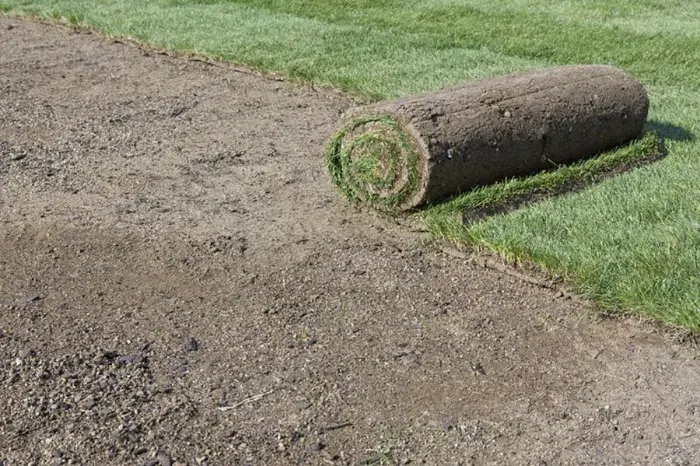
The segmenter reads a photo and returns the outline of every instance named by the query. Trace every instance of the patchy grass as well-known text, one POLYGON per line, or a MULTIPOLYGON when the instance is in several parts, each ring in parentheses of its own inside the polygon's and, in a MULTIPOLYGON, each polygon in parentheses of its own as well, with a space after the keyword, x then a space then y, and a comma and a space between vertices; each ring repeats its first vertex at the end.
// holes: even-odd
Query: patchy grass
MULTIPOLYGON (((696 137, 700 123, 700 3, 657 0, 503 0, 495 1, 479 0, 204 0, 0 0, 0 11, 53 19, 174 50, 198 53, 341 88, 379 99, 436 89, 466 80, 543 66, 576 63, 605 63, 619 66, 645 82, 651 99, 651 128, 664 139, 667 155, 663 160, 570 195, 557 198, 463 227, 449 237, 502 252, 514 258, 528 259, 565 276, 579 290, 611 310, 629 310, 700 331, 700 143, 696 137)), ((489 202, 531 189, 538 177, 479 191, 429 212, 430 221, 453 225, 456 210, 472 202, 489 202)), ((571 177, 571 172, 547 177, 547 183, 571 177)))

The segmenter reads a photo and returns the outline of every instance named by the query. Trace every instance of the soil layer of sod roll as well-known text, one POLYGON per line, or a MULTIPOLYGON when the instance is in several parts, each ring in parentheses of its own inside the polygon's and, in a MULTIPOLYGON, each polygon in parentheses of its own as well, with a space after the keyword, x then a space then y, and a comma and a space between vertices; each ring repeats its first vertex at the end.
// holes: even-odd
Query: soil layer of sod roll
POLYGON ((533 173, 593 156, 637 137, 642 131, 647 115, 649 102, 643 85, 621 70, 610 66, 583 65, 533 71, 474 82, 436 92, 358 107, 346 113, 340 128, 330 142, 326 155, 329 170, 336 185, 350 200, 388 212, 400 212, 422 206, 501 179, 533 173))

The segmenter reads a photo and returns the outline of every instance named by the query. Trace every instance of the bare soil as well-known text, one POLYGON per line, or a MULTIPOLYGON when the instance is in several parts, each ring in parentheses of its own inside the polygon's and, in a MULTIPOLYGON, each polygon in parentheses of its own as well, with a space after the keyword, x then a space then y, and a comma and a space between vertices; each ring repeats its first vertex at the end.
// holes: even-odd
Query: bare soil
POLYGON ((248 464, 700 464, 699 351, 690 343, 677 344, 641 322, 596 318, 587 302, 426 247, 410 228, 354 210, 331 186, 320 153, 341 112, 352 104, 350 97, 261 76, 247 70, 173 57, 54 26, 0 17, 0 465, 34 464, 215 465, 248 464))

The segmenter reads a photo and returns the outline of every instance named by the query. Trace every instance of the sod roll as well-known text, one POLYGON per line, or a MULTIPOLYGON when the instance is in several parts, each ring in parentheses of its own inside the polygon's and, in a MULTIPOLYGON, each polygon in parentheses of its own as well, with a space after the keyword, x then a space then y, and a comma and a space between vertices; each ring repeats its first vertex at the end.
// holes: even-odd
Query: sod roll
POLYGON ((626 73, 614 67, 593 65, 562 67, 504 76, 470 83, 436 92, 358 107, 346 113, 337 132, 330 141, 326 154, 327 165, 334 183, 351 200, 383 211, 398 212, 413 209, 501 179, 529 174, 589 157, 633 139, 642 132, 649 106, 644 86, 626 73))

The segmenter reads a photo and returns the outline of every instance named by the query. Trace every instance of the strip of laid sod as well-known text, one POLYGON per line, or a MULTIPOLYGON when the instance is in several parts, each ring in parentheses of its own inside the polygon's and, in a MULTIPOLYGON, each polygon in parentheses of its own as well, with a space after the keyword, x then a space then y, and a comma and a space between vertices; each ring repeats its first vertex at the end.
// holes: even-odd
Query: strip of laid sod
POLYGON ((0 0, 0 10, 13 15, 28 15, 63 21, 168 49, 201 54, 348 90, 375 99, 391 98, 440 88, 472 79, 545 66, 584 63, 601 63, 619 66, 646 84, 651 99, 651 126, 664 140, 668 155, 661 161, 609 180, 578 193, 553 199, 470 226, 460 239, 519 258, 527 258, 561 274, 604 307, 635 312, 700 331, 700 209, 700 141, 695 137, 700 127, 700 8, 693 2, 660 2, 653 0, 593 0, 586 2, 548 0, 359 0, 353 3, 340 0, 150 0, 0 0))
POLYGON ((432 234, 436 237, 454 241, 459 239, 469 231, 469 226, 464 224, 462 217, 469 212, 508 210, 510 204, 526 204, 566 192, 578 190, 585 186, 602 180, 620 171, 627 171, 643 164, 653 162, 662 156, 661 138, 653 131, 647 133, 640 138, 628 144, 583 161, 526 177, 509 179, 478 188, 426 209, 422 214, 432 234), (454 220, 455 222, 442 223, 446 220, 454 220))

